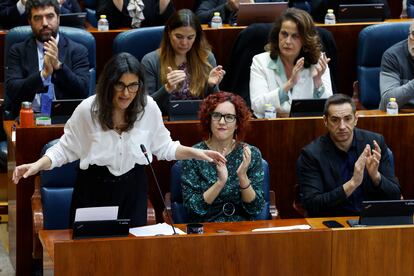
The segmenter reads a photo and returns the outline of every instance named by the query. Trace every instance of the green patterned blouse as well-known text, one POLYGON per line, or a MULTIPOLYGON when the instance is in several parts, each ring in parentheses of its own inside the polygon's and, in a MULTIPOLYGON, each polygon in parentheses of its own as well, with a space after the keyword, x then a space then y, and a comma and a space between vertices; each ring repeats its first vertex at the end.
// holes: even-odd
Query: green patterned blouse
MULTIPOLYGON (((264 207, 265 203, 262 188, 264 176, 261 153, 256 147, 249 145, 251 152, 251 162, 248 169, 247 174, 252 186, 256 193, 255 199, 249 203, 242 202, 237 171, 243 159, 243 143, 239 143, 226 157, 227 161, 228 177, 226 184, 212 204, 210 205, 204 201, 203 194, 209 188, 217 181, 217 172, 216 165, 207 161, 195 160, 188 160, 182 161, 182 180, 183 201, 189 215, 189 222, 196 222, 219 221, 217 222, 252 220, 259 214, 264 207), (231 206, 235 206, 235 211, 233 215, 229 216, 232 210, 231 206), (225 212, 223 212, 223 205, 225 204, 225 212)), ((193 146, 194 148, 203 149, 209 149, 204 141, 193 146)))

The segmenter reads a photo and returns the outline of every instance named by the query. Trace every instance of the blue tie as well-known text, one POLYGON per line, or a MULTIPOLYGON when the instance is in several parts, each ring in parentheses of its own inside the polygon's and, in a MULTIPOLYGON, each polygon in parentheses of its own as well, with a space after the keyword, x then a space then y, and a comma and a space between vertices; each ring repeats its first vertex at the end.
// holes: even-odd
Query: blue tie
POLYGON ((50 76, 46 79, 46 83, 48 84, 48 92, 41 95, 41 113, 44 115, 50 116, 51 112, 51 104, 54 97, 54 86, 52 82, 51 81, 51 76, 50 76))

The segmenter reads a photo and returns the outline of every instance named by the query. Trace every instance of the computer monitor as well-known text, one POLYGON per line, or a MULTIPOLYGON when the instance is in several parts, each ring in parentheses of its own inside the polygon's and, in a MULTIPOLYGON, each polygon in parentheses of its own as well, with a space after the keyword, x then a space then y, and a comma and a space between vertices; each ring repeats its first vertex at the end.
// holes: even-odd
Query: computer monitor
POLYGON ((255 23, 270 23, 275 22, 276 18, 278 18, 288 7, 288 2, 267 2, 263 3, 239 3, 239 10, 237 16, 237 25, 242 26, 246 26, 255 23))
POLYGON ((382 200, 380 201, 363 201, 363 204, 359 220, 349 220, 348 223, 352 226, 369 226, 392 225, 402 225, 413 224, 414 204, 414 200, 382 200))
POLYGON ((293 99, 291 105, 290 113, 289 117, 306 117, 319 116, 323 116, 324 107, 325 105, 326 100, 325 98, 323 99, 293 99))
POLYGON ((359 22, 379 22, 385 20, 385 12, 383 3, 378 3, 374 4, 340 4, 338 11, 338 23, 359 22))
POLYGON ((51 112, 51 120, 52 124, 64 124, 69 119, 76 108, 81 102, 84 99, 62 99, 60 100, 54 100, 52 101, 51 112))
POLYGON ((171 121, 192 120, 198 120, 198 113, 200 105, 202 101, 203 100, 171 100, 169 103, 168 109, 169 119, 171 121))
POLYGON ((81 12, 79 13, 74 13, 60 14, 60 25, 62 26, 66 26, 80 28, 84 28, 84 25, 86 17, 86 12, 81 12))

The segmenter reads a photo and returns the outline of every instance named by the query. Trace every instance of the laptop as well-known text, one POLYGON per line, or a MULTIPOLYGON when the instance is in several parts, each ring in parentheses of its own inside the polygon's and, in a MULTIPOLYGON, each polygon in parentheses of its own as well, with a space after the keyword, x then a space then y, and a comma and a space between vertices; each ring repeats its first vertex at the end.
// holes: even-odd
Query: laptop
POLYGON ((273 23, 288 7, 288 2, 267 2, 263 3, 239 3, 239 10, 237 16, 237 26, 247 26, 254 23, 273 23))
POLYGON ((293 99, 291 105, 290 113, 289 117, 304 117, 323 116, 324 108, 326 100, 327 99, 293 99))
POLYGON ((68 119, 69 119, 76 108, 81 102, 84 99, 63 99, 59 100, 54 100, 52 101, 51 112, 51 120, 52 124, 65 124, 68 119))
POLYGON ((202 101, 203 100, 171 100, 169 103, 168 109, 169 119, 171 121, 192 120, 198 120, 198 113, 200 105, 202 101))
POLYGON ((384 3, 377 3, 375 4, 340 4, 338 11, 338 22, 342 23, 357 22, 377 22, 384 21, 385 17, 384 3))
POLYGON ((413 224, 414 204, 414 200, 384 200, 380 201, 363 201, 363 204, 359 220, 347 220, 348 224, 353 227, 369 226, 392 225, 402 225, 413 224))
POLYGON ((79 13, 74 13, 60 14, 60 25, 62 26, 66 26, 80 28, 84 28, 84 25, 86 17, 86 12, 81 12, 79 13))

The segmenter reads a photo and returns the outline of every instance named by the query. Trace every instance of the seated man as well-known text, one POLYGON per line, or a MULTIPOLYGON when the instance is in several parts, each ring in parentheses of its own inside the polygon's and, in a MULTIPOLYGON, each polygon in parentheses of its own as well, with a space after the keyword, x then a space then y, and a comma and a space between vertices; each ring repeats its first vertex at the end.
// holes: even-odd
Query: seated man
POLYGON ((408 38, 402 41, 397 43, 384 52, 381 63, 380 82, 381 100, 380 105, 380 109, 384 110, 386 109, 386 105, 390 98, 395 97, 400 108, 414 106, 414 70, 413 72, 414 64, 414 23, 412 23, 409 30, 408 38))
POLYGON ((31 101, 34 112, 50 113, 50 102, 54 99, 71 99, 87 98, 89 91, 89 72, 88 51, 84 46, 73 41, 58 32, 59 28, 59 3, 55 0, 27 0, 26 6, 28 13, 28 21, 31 26, 33 34, 24 41, 13 45, 9 51, 5 77, 6 97, 6 103, 5 108, 13 118, 18 116, 22 101, 31 101))
POLYGON ((325 105, 324 120, 328 133, 318 138, 310 144, 303 148, 297 163, 297 175, 303 206, 310 216, 314 217, 337 216, 352 216, 360 213, 363 200, 395 200, 400 199, 400 187, 393 171, 387 146, 382 135, 372 132, 355 128, 358 118, 355 109, 355 105, 350 97, 342 94, 335 94, 328 98, 325 105))
POLYGON ((202 0, 196 11, 196 15, 200 18, 199 19, 202 24, 208 24, 213 16, 215 12, 220 12, 220 16, 222 17, 223 23, 234 23, 237 12, 239 8, 239 3, 260 2, 285 2, 285 0, 202 0))
MULTIPOLYGON (((17 26, 23 25, 27 25, 27 17, 25 5, 27 0, 0 0, 0 29, 2 28, 6 29, 10 29, 17 26)), ((72 13, 76 13, 81 12, 80 6, 77 0, 58 0, 60 7, 60 13, 63 14, 72 13)))

